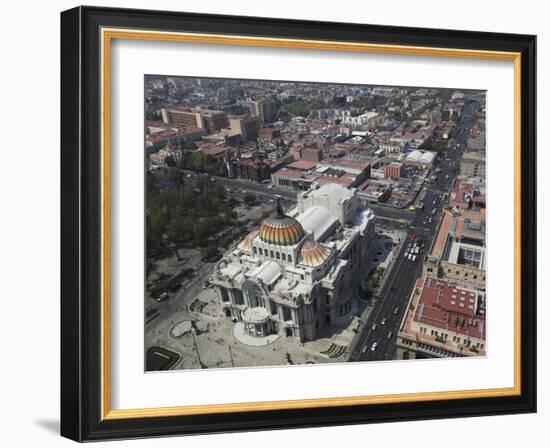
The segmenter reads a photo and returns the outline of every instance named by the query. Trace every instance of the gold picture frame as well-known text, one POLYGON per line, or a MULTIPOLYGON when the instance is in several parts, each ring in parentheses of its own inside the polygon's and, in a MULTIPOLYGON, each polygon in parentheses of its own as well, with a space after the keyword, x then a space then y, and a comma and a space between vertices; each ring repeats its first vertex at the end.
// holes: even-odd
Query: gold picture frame
MULTIPOLYGON (((534 362, 532 353, 525 353, 525 305, 523 300, 525 281, 525 259, 534 257, 532 246, 526 250, 522 230, 522 218, 531 213, 533 205, 525 203, 525 152, 535 150, 524 133, 532 118, 524 112, 533 106, 526 103, 526 84, 533 75, 529 70, 533 56, 531 39, 516 36, 502 39, 504 49, 489 49, 488 36, 478 36, 478 48, 450 47, 449 39, 459 43, 464 36, 450 34, 447 38, 432 39, 436 45, 392 43, 388 31, 387 42, 353 42, 342 40, 296 37, 276 37, 278 22, 272 22, 271 36, 252 36, 247 33, 241 35, 219 32, 173 31, 167 23, 166 29, 148 29, 138 24, 130 27, 133 19, 129 13, 109 11, 109 18, 102 21, 106 10, 78 8, 64 13, 66 33, 81 33, 81 38, 91 38, 76 23, 83 20, 93 20, 97 55, 99 88, 97 92, 100 120, 98 132, 99 154, 98 210, 99 226, 98 272, 100 276, 98 289, 99 293, 98 351, 99 355, 97 384, 99 388, 99 403, 93 406, 97 414, 86 417, 95 420, 99 426, 119 422, 124 425, 137 420, 156 420, 164 418, 184 419, 188 417, 281 411, 294 411, 327 408, 327 412, 338 408, 410 403, 421 405, 426 402, 483 399, 529 398, 532 402, 531 390, 525 388, 526 380, 530 381, 533 374, 530 369, 527 380, 525 376, 525 361, 534 362), (111 45, 116 40, 132 40, 193 43, 250 47, 264 47, 362 53, 372 53, 508 61, 514 65, 514 157, 515 165, 514 194, 514 333, 514 387, 455 391, 275 401, 133 409, 113 409, 111 405, 110 285, 111 207, 111 114, 111 45)), ((90 428, 87 436, 81 432, 82 422, 76 424, 72 421, 66 425, 65 434, 72 438, 84 440, 96 437, 90 428)), ((98 438, 124 437, 133 434, 127 429, 99 434, 98 438)), ((165 14, 151 12, 144 15, 149 20, 156 19, 156 24, 168 19, 165 14)), ((154 434, 158 429, 155 422, 151 422, 151 430, 146 434, 154 434)), ((181 21, 184 28, 193 17, 181 21)), ((328 28, 338 28, 338 24, 324 24, 328 28)), ((423 30, 428 37, 431 30, 423 30)), ((78 362, 71 358, 67 363, 78 362)), ((71 59, 70 64, 79 63, 71 59)), ((72 71, 65 76, 74 75, 72 71)))

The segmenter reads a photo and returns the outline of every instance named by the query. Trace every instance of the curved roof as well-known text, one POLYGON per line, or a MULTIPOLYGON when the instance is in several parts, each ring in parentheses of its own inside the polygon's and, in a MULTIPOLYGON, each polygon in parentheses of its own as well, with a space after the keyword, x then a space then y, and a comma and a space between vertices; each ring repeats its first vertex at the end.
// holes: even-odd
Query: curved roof
POLYGON ((306 231, 312 233, 316 240, 322 239, 325 233, 338 219, 334 218, 326 208, 319 206, 314 206, 307 209, 301 214, 297 218, 300 222, 306 231))
POLYGON ((250 252, 252 239, 258 234, 258 230, 255 230, 251 232, 237 245, 237 248, 241 250, 246 252, 250 252))
POLYGON ((258 267, 253 271, 249 273, 249 276, 260 280, 267 285, 271 285, 277 281, 281 276, 284 272, 283 268, 276 262, 271 260, 267 260, 258 267))
POLYGON ((286 246, 297 244, 305 235, 305 231, 300 222, 293 218, 284 214, 279 203, 278 203, 276 216, 263 222, 259 230, 259 235, 262 241, 271 244, 286 246))
POLYGON ((329 250, 317 242, 313 240, 306 240, 303 244, 298 255, 298 263, 308 266, 315 267, 320 266, 329 256, 329 250))
POLYGON ((435 154, 432 152, 427 152, 429 151, 425 152, 424 152, 422 156, 420 157, 419 161, 425 163, 430 163, 433 161, 435 154))
POLYGON ((412 161, 419 161, 423 155, 421 151, 417 150, 414 150, 408 154, 406 158, 407 160, 412 161))

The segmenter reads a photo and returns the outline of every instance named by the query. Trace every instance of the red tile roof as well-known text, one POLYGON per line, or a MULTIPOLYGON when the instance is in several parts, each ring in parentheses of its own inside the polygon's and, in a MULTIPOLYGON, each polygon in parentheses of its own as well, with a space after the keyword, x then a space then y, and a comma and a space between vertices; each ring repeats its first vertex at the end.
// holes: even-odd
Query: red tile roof
POLYGON ((418 304, 416 308, 413 320, 418 323, 452 331, 456 333, 470 336, 479 339, 486 339, 486 321, 484 316, 477 314, 479 295, 476 291, 460 287, 454 282, 428 277, 424 281, 418 304))
POLYGON ((293 162, 286 166, 291 169, 304 170, 310 170, 316 167, 318 163, 311 161, 303 160, 299 160, 293 162))

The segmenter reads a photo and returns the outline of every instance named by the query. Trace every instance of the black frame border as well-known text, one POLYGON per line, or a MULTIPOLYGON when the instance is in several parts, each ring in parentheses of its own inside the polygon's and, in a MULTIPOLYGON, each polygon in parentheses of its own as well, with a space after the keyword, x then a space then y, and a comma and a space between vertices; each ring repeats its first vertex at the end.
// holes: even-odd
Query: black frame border
POLYGON ((293 20, 95 7, 78 7, 61 13, 61 342, 61 435, 76 441, 82 441, 308 427, 536 412, 536 217, 536 36, 526 35, 293 20), (101 420, 100 327, 101 322, 100 245, 101 220, 100 147, 101 62, 100 31, 102 27, 240 35, 265 37, 375 43, 395 45, 515 52, 521 52, 521 395, 516 396, 317 408, 114 420, 101 420))

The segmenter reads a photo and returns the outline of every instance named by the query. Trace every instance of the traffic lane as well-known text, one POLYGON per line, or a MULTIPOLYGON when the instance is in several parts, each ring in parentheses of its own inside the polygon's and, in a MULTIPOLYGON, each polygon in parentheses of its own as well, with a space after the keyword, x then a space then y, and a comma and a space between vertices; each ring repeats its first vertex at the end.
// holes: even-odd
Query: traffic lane
MULTIPOLYGON (((373 307, 367 319, 360 335, 350 355, 350 361, 353 361, 360 356, 361 352, 373 324, 377 319, 381 309, 381 307, 385 306, 385 299, 387 296, 389 290, 391 290, 393 282, 395 278, 395 274, 400 268, 406 244, 404 242, 401 246, 397 254, 397 262, 392 266, 391 270, 388 274, 388 278, 385 283, 379 296, 371 299, 373 307)), ((404 238, 408 240, 408 233, 404 238)))
POLYGON ((392 279, 391 285, 387 294, 381 301, 378 311, 369 322, 366 328, 365 337, 361 341, 361 353, 359 360, 364 360, 369 358, 368 352, 363 354, 365 346, 371 347, 373 342, 377 342, 380 337, 381 333, 387 334, 382 328, 387 326, 394 328, 398 325, 397 321, 393 314, 393 310, 396 306, 400 308, 399 316, 407 302, 418 274, 419 266, 419 260, 413 262, 407 259, 407 263, 414 263, 415 266, 412 270, 410 264, 405 264, 402 257, 402 262, 399 266, 396 276, 392 279), (387 320, 386 325, 380 325, 384 316, 387 320), (399 277, 399 283, 394 286, 394 281, 399 277), (374 324, 378 324, 376 330, 372 330, 374 324))
POLYGON ((296 200, 297 192, 286 190, 273 186, 270 188, 267 184, 263 184, 244 180, 200 173, 188 170, 181 170, 186 175, 186 179, 194 184, 201 178, 209 178, 227 188, 233 189, 232 192, 246 194, 253 192, 259 194, 273 196, 279 195, 280 196, 292 200, 296 200))
MULTIPOLYGON (((181 286, 176 292, 169 292, 169 298, 161 302, 159 302, 148 295, 146 297, 146 308, 156 308, 158 313, 161 318, 160 321, 168 319, 175 313, 180 311, 186 302, 190 303, 198 296, 202 289, 202 284, 211 277, 215 264, 205 263, 194 272, 193 279, 186 284, 181 286)), ((150 323, 155 322, 156 326, 159 322, 158 317, 150 321, 150 323)))
POLYGON ((423 253, 415 263, 416 265, 414 269, 407 269, 408 273, 405 278, 403 278, 394 294, 398 294, 397 299, 401 303, 398 314, 394 315, 391 306, 385 306, 380 315, 381 317, 379 324, 383 318, 388 314, 386 325, 382 326, 378 325, 377 331, 371 332, 370 336, 365 342, 364 347, 368 347, 367 351, 363 353, 361 360, 377 360, 392 359, 394 354, 396 337, 401 322, 407 310, 406 308, 416 280, 419 276, 421 270, 423 253), (379 343, 375 351, 370 350, 374 342, 379 343), (391 332, 391 338, 388 337, 391 332))
MULTIPOLYGON (((362 343, 361 354, 358 361, 366 360, 385 359, 391 358, 395 349, 395 336, 401 321, 406 311, 406 308, 416 280, 420 274, 422 263, 421 264, 422 256, 414 262, 407 260, 410 263, 416 264, 412 270, 410 265, 402 265, 402 271, 398 273, 400 280, 391 293, 385 300, 378 314, 376 319, 369 323, 370 332, 362 343), (373 353, 370 349, 375 341, 380 344, 373 353), (381 321, 385 316, 388 316, 386 325, 380 326, 381 321), (393 311, 394 305, 399 307, 399 311, 397 315, 393 315, 393 311), (372 325, 378 324, 377 330, 372 331, 372 325), (393 332, 392 339, 387 339, 389 332, 393 332)), ((430 241, 427 243, 429 248, 430 241)))
POLYGON ((388 317, 385 325, 379 325, 376 331, 371 332, 364 345, 370 348, 363 355, 360 360, 380 360, 392 358, 395 350, 395 336, 399 329, 400 323, 406 311, 406 307, 416 279, 418 270, 415 269, 407 279, 403 282, 403 286, 399 291, 399 295, 393 303, 400 307, 397 315, 393 315, 392 309, 386 309, 386 315, 390 315, 393 317, 388 317), (369 350, 376 341, 378 345, 375 351, 369 350), (392 332, 392 338, 388 340, 388 334, 392 332))

